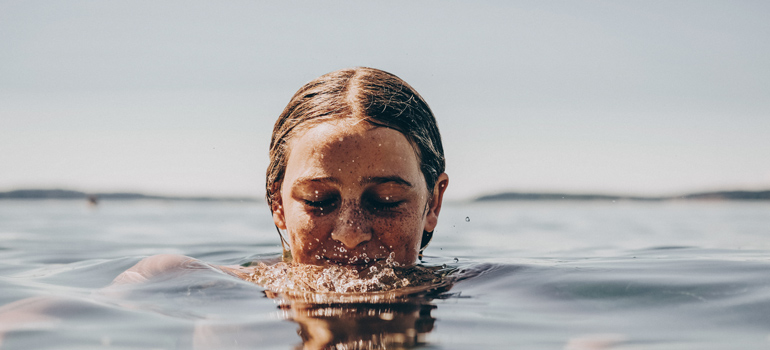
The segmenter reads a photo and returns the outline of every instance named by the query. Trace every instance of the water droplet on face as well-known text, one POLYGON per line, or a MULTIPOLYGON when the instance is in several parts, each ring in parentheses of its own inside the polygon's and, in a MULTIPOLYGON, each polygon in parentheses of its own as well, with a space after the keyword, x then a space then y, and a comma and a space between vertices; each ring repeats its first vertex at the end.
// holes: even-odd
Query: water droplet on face
POLYGON ((468 217, 466 217, 465 220, 466 222, 470 222, 470 218, 468 217))

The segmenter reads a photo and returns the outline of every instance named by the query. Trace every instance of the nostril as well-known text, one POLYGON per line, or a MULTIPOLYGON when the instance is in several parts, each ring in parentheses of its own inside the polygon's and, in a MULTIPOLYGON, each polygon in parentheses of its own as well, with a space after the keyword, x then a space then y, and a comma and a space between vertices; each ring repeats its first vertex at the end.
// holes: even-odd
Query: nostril
POLYGON ((360 244, 367 241, 371 240, 371 234, 367 232, 362 231, 360 226, 353 226, 352 224, 348 226, 341 227, 331 232, 331 236, 332 240, 342 243, 342 245, 350 249, 354 248, 360 244))

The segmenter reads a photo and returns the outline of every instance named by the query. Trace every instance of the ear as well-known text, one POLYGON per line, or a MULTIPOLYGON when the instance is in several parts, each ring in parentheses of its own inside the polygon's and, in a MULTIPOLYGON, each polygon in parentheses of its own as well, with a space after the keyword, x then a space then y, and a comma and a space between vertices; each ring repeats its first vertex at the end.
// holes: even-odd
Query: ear
POLYGON ((448 175, 445 173, 440 174, 434 187, 432 196, 428 203, 427 218, 426 216, 424 231, 433 232, 436 226, 437 226, 438 218, 441 208, 443 199, 443 194, 448 186, 449 180, 448 175))
POLYGON ((286 224, 281 193, 280 195, 280 189, 275 192, 275 196, 272 201, 271 206, 271 210, 273 215, 273 219, 275 224, 279 229, 286 230, 286 224))

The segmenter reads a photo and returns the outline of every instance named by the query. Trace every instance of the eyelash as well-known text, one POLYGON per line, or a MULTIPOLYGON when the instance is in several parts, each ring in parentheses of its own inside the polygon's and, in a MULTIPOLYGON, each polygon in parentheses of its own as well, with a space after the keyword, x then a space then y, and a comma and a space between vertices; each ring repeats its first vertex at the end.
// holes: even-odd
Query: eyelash
POLYGON ((404 201, 390 202, 385 202, 372 198, 371 198, 366 201, 369 205, 369 206, 376 210, 381 211, 385 211, 394 209, 401 205, 404 201))
POLYGON ((331 206, 336 200, 337 199, 333 197, 331 198, 330 198, 319 201, 304 200, 305 204, 311 207, 316 208, 325 208, 331 206))

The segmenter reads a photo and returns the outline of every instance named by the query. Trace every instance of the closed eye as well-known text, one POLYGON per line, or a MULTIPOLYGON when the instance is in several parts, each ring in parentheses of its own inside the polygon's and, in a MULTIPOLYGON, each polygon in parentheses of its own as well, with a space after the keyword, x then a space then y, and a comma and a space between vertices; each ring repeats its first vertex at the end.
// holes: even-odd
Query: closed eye
POLYGON ((377 202, 372 205, 377 209, 383 210, 392 209, 397 207, 403 203, 403 201, 398 201, 400 202, 377 202))
POLYGON ((366 202, 368 206, 375 210, 388 210, 396 208, 406 201, 403 200, 397 201, 390 201, 389 198, 383 200, 374 196, 367 199, 366 202))
POLYGON ((315 208, 326 208, 331 206, 336 202, 336 198, 335 197, 332 197, 318 201, 308 200, 303 200, 305 204, 306 205, 315 208))

